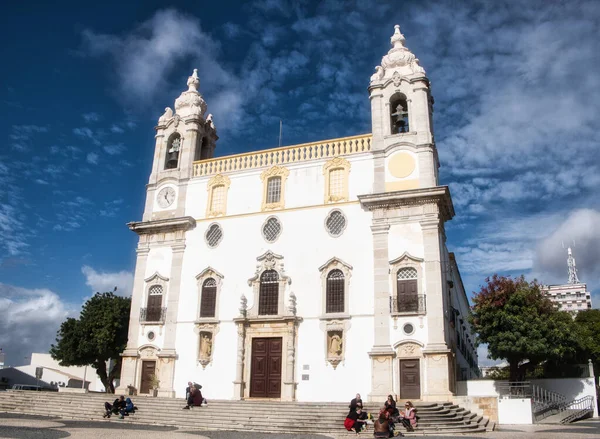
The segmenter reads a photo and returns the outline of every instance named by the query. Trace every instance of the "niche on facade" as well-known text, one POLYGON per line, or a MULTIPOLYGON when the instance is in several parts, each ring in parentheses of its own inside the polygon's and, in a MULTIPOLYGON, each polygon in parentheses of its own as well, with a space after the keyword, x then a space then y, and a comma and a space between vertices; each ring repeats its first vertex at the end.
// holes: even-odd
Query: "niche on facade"
POLYGON ((334 320, 321 323, 321 329, 324 330, 325 340, 325 355, 326 363, 332 365, 334 369, 345 360, 345 353, 346 335, 350 326, 349 320, 334 320))
POLYGON ((395 93, 390 100, 391 134, 400 134, 409 132, 409 123, 408 102, 406 96, 401 93, 395 93))
POLYGON ((198 336, 198 351, 197 360, 202 366, 204 370, 208 364, 212 364, 215 340, 218 332, 218 325, 214 324, 201 324, 196 326, 196 332, 198 336))
POLYGON ((181 146, 182 141, 181 136, 177 133, 172 134, 167 143, 167 149, 165 163, 165 169, 176 169, 178 166, 179 157, 181 146))

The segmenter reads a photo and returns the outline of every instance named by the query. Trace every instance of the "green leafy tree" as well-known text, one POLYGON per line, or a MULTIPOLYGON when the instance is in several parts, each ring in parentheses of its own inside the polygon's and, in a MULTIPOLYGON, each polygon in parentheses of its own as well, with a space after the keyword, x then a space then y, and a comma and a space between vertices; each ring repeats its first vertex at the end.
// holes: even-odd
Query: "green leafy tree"
POLYGON ((470 320, 474 330, 478 335, 477 344, 487 343, 489 355, 493 359, 505 359, 509 364, 509 380, 515 381, 524 376, 527 370, 532 371, 543 361, 572 358, 577 352, 577 341, 573 330, 573 321, 568 313, 557 311, 549 300, 545 298, 536 282, 527 282, 523 276, 516 279, 495 275, 491 278, 487 278, 486 283, 473 298, 472 314, 470 320))
POLYGON ((114 393, 114 379, 118 378, 121 370, 121 360, 120 353, 126 348, 131 300, 123 297, 117 296, 112 292, 97 293, 84 304, 78 319, 70 318, 63 322, 57 334, 56 344, 51 345, 50 355, 63 366, 79 366, 90 365, 95 369, 105 388, 107 393, 114 393), (111 369, 107 371, 107 362, 112 359, 114 364, 111 369))
POLYGON ((589 309, 584 311, 580 311, 575 318, 575 323, 581 348, 578 358, 580 363, 586 363, 589 358, 597 367, 600 366, 600 309, 589 309))

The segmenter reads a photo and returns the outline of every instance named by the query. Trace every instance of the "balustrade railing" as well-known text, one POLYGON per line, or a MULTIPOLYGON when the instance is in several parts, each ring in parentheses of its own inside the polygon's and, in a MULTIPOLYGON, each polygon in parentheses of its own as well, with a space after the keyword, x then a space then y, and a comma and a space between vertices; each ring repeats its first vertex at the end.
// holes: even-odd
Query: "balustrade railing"
POLYGON ((390 314, 426 314, 426 294, 401 294, 394 297, 390 297, 390 314))
POLYGON ((145 323, 164 323, 166 319, 166 307, 158 308, 151 307, 147 308, 140 308, 140 322, 145 323))
POLYGON ((293 163, 317 159, 344 156, 351 154, 371 151, 371 134, 363 135, 304 144, 234 155, 194 162, 193 167, 193 176, 198 177, 212 175, 221 173, 293 163))

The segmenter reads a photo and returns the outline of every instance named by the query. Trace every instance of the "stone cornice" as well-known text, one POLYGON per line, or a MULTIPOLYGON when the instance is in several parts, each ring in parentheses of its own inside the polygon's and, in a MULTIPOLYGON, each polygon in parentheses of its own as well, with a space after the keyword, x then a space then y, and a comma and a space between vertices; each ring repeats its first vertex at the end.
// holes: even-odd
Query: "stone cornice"
POLYGON ((438 206, 440 217, 443 221, 449 221, 455 214, 448 186, 437 186, 437 187, 406 190, 373 194, 359 195, 358 198, 364 210, 371 211, 393 209, 404 207, 419 206, 430 204, 434 204, 438 206))
POLYGON ((180 231, 187 231, 195 228, 196 222, 194 218, 190 216, 150 221, 133 222, 127 223, 128 228, 139 235, 162 233, 180 231))

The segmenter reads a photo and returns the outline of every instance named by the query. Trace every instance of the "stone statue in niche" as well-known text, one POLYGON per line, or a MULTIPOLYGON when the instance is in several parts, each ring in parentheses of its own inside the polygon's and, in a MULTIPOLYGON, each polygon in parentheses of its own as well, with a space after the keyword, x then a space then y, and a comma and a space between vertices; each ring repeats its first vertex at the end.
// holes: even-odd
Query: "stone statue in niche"
POLYGON ((201 332, 200 353, 200 358, 203 359, 210 359, 212 351, 212 334, 207 332, 203 332, 202 334, 201 332))
POLYGON ((329 348, 328 352, 330 357, 340 357, 342 353, 343 344, 341 334, 337 332, 329 332, 329 348))

